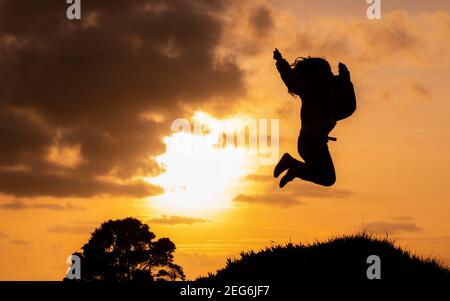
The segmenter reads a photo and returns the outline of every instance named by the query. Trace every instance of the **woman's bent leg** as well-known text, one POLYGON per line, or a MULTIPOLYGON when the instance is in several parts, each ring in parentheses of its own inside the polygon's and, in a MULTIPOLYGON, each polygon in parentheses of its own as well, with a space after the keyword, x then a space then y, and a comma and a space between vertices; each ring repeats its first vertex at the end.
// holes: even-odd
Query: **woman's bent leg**
POLYGON ((298 149, 299 153, 306 162, 296 168, 296 177, 324 186, 332 186, 336 180, 334 165, 329 151, 326 138, 313 136, 309 137, 305 135, 300 135, 298 142, 298 149))

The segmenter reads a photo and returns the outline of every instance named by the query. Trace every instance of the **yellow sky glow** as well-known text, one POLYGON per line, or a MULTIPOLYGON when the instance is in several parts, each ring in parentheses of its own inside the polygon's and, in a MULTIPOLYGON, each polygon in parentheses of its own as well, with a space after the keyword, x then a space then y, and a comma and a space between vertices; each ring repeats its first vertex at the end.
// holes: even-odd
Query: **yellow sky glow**
POLYGON ((246 176, 256 171, 257 167, 257 154, 252 154, 247 150, 235 145, 226 145, 219 147, 223 127, 225 122, 232 120, 221 121, 203 112, 196 112, 193 117, 194 121, 205 125, 208 129, 200 133, 190 132, 177 132, 165 137, 163 140, 167 148, 166 152, 155 158, 165 171, 156 177, 145 179, 150 183, 162 186, 165 192, 162 196, 150 197, 152 205, 162 211, 179 214, 206 214, 210 211, 223 209, 230 206, 230 201, 236 193, 237 186, 241 186, 240 181, 246 176))

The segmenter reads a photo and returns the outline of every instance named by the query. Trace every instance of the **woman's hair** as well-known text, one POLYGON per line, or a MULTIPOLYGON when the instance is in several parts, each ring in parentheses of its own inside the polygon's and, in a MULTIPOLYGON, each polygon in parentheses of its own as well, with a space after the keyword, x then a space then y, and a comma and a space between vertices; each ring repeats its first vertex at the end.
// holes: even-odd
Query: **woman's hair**
POLYGON ((305 57, 300 57, 295 60, 293 64, 291 64, 296 75, 302 78, 308 78, 318 80, 323 79, 325 80, 333 76, 332 70, 328 61, 322 58, 314 58, 310 57, 304 58, 305 57))

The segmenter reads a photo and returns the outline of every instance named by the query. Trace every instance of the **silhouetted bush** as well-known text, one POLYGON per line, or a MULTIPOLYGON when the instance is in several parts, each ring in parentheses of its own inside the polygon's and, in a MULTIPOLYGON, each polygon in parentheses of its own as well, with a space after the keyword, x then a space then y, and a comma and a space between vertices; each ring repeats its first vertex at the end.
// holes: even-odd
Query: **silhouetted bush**
POLYGON ((450 272, 448 268, 442 265, 435 259, 418 257, 396 246, 392 240, 377 238, 365 233, 347 235, 331 239, 325 242, 317 242, 309 245, 293 244, 271 246, 257 252, 242 252, 239 259, 227 259, 226 266, 215 273, 211 273, 206 277, 201 277, 196 280, 216 280, 221 281, 244 280, 279 280, 283 281, 314 280, 362 280, 367 279, 366 272, 370 264, 365 263, 369 255, 378 255, 381 260, 381 278, 395 280, 439 280, 450 280, 450 272))

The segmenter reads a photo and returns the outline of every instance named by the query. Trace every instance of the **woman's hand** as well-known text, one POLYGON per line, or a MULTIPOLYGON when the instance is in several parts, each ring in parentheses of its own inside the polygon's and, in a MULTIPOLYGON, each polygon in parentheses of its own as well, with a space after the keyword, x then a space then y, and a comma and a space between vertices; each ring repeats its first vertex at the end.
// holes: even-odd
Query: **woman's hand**
POLYGON ((344 63, 339 62, 338 70, 339 72, 339 76, 342 78, 350 81, 350 73, 348 69, 344 63))
POLYGON ((281 54, 277 48, 276 47, 273 53, 273 58, 277 61, 282 60, 283 58, 281 54))

